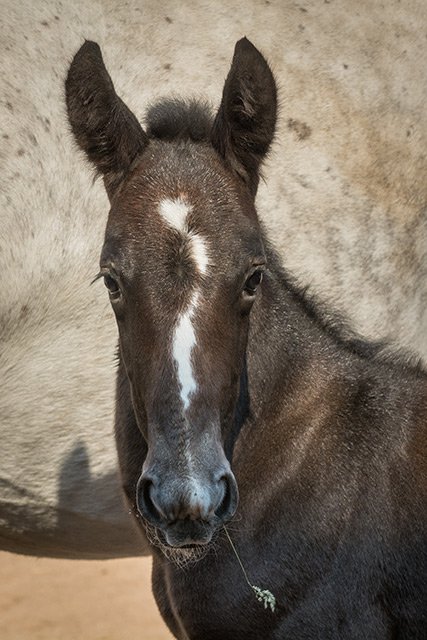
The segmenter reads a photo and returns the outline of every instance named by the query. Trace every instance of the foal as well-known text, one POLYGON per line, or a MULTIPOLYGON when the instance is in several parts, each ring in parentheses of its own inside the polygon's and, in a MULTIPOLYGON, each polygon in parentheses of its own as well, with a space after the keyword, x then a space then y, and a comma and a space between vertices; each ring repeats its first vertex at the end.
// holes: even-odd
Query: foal
POLYGON ((99 276, 104 278, 119 329, 119 360, 117 380, 116 438, 125 493, 137 521, 153 545, 153 592, 166 623, 177 638, 196 640, 282 639, 403 640, 427 638, 427 374, 350 336, 312 303, 283 269, 259 224, 254 205, 260 167, 273 139, 276 119, 276 90, 273 76, 263 57, 247 39, 238 41, 218 113, 213 119, 208 108, 195 102, 163 101, 148 112, 146 132, 116 94, 97 45, 87 41, 74 58, 65 84, 69 117, 75 139, 102 175, 111 204, 99 276), (266 609, 256 599, 242 572, 242 564, 251 583, 274 593, 276 605, 266 609))

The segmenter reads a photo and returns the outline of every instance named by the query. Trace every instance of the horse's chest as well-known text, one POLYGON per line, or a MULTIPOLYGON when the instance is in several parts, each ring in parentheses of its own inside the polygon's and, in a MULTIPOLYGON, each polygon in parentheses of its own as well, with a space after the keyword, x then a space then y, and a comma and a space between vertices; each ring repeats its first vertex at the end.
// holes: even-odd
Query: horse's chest
POLYGON ((270 637, 277 623, 277 615, 266 609, 255 598, 254 594, 245 581, 244 577, 218 558, 209 563, 209 567, 202 571, 196 566, 181 570, 154 563, 153 573, 153 589, 161 614, 176 637, 182 640, 256 640, 262 637, 266 640, 270 637))
MULTIPOLYGON (((277 598, 277 610, 273 612, 257 601, 254 593, 247 583, 235 556, 221 547, 201 561, 182 570, 160 558, 155 558, 153 569, 153 590, 161 613, 175 637, 182 640, 274 640, 285 638, 291 640, 315 640, 326 637, 336 640, 384 640, 390 637, 396 621, 390 618, 382 603, 384 598, 381 594, 384 578, 383 571, 375 568, 376 563, 354 548, 350 554, 340 555, 318 547, 308 549, 300 539, 301 549, 292 548, 292 540, 288 538, 270 549, 263 555, 259 547, 247 549, 240 543, 242 559, 251 580, 263 589, 270 589, 277 598)), ((415 624, 425 634, 425 623, 418 620, 415 624)), ((424 621, 425 606, 420 604, 418 608, 424 621)), ((405 608, 402 598, 398 607, 405 608)), ((396 603, 389 605, 397 611, 396 603)))

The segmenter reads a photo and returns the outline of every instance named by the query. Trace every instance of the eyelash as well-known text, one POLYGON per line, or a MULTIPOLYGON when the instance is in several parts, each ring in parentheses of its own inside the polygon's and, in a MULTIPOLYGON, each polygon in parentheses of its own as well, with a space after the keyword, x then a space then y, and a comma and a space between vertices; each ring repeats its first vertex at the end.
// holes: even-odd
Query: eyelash
POLYGON ((121 296, 121 292, 119 284, 116 278, 114 278, 111 274, 106 272, 100 271, 95 277, 92 281, 91 284, 102 278, 104 279, 104 283, 109 293, 110 299, 114 300, 119 298, 121 296))

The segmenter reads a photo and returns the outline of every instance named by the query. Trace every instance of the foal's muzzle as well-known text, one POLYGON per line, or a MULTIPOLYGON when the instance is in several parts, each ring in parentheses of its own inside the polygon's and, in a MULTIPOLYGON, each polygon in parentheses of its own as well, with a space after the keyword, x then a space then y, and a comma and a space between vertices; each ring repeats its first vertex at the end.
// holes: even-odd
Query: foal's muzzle
POLYGON ((222 470, 212 482, 203 482, 196 478, 175 478, 161 482, 157 476, 149 472, 143 473, 138 482, 136 499, 139 512, 148 523, 161 530, 166 541, 170 546, 177 547, 192 545, 205 545, 210 542, 215 531, 232 518, 236 510, 238 501, 238 491, 236 481, 231 471, 222 470))

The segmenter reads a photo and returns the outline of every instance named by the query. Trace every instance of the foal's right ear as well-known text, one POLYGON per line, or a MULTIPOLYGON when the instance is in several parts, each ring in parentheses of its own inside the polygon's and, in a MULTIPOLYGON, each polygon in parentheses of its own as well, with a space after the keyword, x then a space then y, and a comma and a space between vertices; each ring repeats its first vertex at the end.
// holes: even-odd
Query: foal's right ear
POLYGON ((116 93, 113 84, 104 64, 99 46, 95 42, 86 41, 76 54, 69 69, 65 85, 68 116, 73 133, 78 144, 95 166, 98 172, 103 176, 106 189, 110 199, 138 155, 142 153, 148 142, 148 138, 136 118, 116 93))

